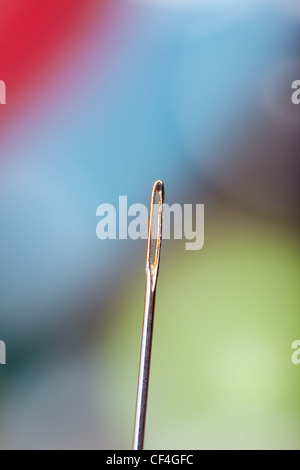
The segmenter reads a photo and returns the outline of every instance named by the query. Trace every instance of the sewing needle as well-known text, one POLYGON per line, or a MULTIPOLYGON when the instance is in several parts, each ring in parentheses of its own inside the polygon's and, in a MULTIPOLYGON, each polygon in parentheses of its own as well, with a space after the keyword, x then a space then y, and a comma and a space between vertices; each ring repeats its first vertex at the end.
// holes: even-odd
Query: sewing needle
POLYGON ((133 444, 133 450, 143 450, 145 430, 147 406, 152 343, 155 303, 156 291, 159 268, 162 239, 163 216, 165 192, 163 182, 159 180, 153 183, 149 211, 148 232, 146 252, 146 284, 142 335, 138 384, 133 444))

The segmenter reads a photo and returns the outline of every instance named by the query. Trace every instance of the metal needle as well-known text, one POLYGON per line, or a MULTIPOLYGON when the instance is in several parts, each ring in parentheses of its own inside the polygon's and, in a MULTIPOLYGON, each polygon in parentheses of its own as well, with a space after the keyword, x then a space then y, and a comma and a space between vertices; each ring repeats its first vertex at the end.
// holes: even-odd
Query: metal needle
POLYGON ((153 184, 151 195, 149 212, 148 233, 146 253, 146 283, 143 324, 139 372, 134 432, 133 445, 133 450, 143 450, 145 430, 149 380, 151 356, 153 329, 156 291, 159 268, 162 239, 163 214, 165 193, 164 190, 164 185, 162 181, 158 180, 153 184), (158 201, 156 205, 156 198, 158 201))

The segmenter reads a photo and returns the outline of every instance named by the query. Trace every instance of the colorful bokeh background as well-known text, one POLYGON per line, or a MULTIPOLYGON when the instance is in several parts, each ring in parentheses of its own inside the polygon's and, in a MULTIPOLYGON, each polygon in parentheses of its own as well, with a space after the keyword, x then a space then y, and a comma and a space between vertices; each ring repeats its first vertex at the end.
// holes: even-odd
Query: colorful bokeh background
POLYGON ((300 367, 291 363, 293 341, 300 338, 299 295, 299 182, 300 108, 291 104, 291 83, 300 78, 300 8, 298 0, 43 0, 0 0, 0 77, 7 85, 7 104, 0 107, 0 339, 7 343, 7 366, 0 366, 0 448, 5 449, 123 449, 131 447, 144 293, 144 241, 116 240, 99 241, 96 236, 96 208, 102 203, 117 204, 119 195, 127 195, 129 204, 137 202, 148 204, 152 182, 159 177, 166 183, 166 203, 205 203, 205 247, 200 251, 185 251, 184 241, 164 241, 157 302, 146 440, 146 449, 243 449, 247 448, 300 449, 300 367))

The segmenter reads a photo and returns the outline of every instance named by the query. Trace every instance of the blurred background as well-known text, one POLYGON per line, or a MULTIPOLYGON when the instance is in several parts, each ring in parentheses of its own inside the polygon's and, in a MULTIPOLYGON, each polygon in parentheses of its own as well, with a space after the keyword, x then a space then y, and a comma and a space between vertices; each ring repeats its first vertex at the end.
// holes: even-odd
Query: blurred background
POLYGON ((96 208, 103 203, 117 204, 119 195, 128 195, 128 203, 148 204, 152 182, 160 177, 166 185, 166 203, 205 203, 205 245, 202 251, 185 251, 185 241, 164 241, 158 291, 145 448, 152 449, 300 449, 300 368, 291 363, 292 342, 300 338, 299 295, 299 182, 300 108, 291 103, 291 82, 300 79, 300 5, 296 0, 49 0, 0 0, 0 77, 7 85, 7 104, 0 109, 0 339, 7 343, 7 366, 0 366, 0 448, 5 449, 125 449, 131 447, 136 392, 144 292, 144 263, 145 241, 98 240, 96 236, 96 208))

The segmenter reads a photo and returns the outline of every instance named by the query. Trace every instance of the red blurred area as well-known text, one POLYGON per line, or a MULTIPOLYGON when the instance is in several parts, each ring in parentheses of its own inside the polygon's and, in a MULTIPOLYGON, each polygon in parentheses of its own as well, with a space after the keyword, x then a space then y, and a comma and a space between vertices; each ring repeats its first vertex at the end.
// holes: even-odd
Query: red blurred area
POLYGON ((90 22, 97 11, 97 17, 102 21, 96 26, 100 28, 111 0, 0 0, 0 79, 5 81, 7 88, 7 102, 6 109, 1 108, 0 119, 0 132, 4 119, 8 118, 10 114, 17 111, 16 105, 20 106, 21 102, 43 85, 43 81, 47 79, 47 74, 53 74, 58 67, 62 67, 69 54, 74 55, 74 51, 90 27, 90 22))

